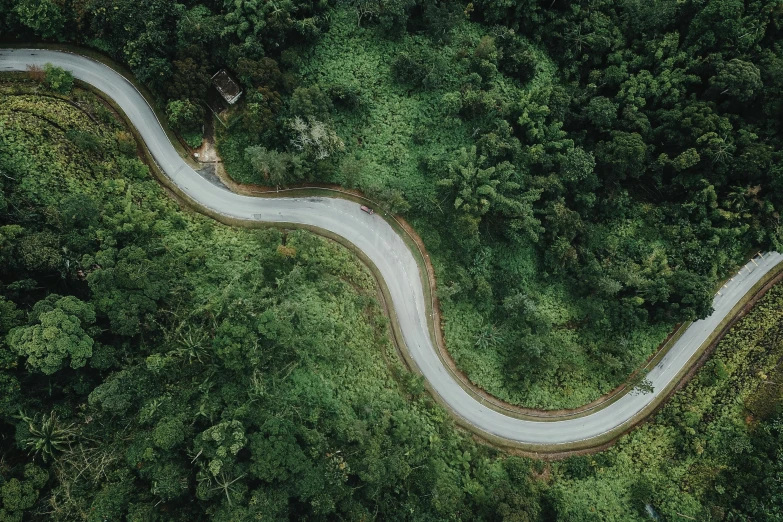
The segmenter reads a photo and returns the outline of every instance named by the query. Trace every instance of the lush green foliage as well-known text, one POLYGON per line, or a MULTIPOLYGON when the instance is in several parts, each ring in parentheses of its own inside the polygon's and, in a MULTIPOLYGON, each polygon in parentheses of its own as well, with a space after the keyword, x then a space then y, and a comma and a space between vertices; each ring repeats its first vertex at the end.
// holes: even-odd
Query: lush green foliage
POLYGON ((372 274, 344 248, 304 231, 232 229, 176 208, 125 142, 127 133, 97 99, 77 89, 72 100, 34 94, 35 85, 0 86, 0 167, 4 205, 0 224, 0 520, 158 520, 314 520, 349 519, 420 520, 475 519, 535 520, 541 511, 529 460, 499 455, 456 431, 449 415, 429 398, 420 379, 404 370, 391 343, 372 274))
MULTIPOLYGON (((672 325, 670 321, 648 324, 630 313, 631 323, 611 324, 604 306, 623 313, 625 308, 613 303, 613 294, 587 296, 562 273, 553 273, 539 252, 559 233, 541 213, 541 199, 547 187, 530 175, 532 167, 519 167, 534 154, 549 162, 540 146, 523 148, 514 126, 514 118, 539 118, 534 125, 546 127, 548 119, 540 102, 561 92, 554 84, 554 68, 542 52, 511 32, 492 40, 482 27, 464 21, 464 13, 452 18, 447 34, 435 37, 422 27, 391 40, 382 28, 357 26, 355 10, 335 10, 327 33, 296 63, 302 82, 278 117, 281 124, 299 113, 321 117, 326 113, 346 147, 343 154, 312 166, 294 179, 328 181, 359 188, 394 211, 407 213, 430 250, 439 280, 447 344, 461 368, 485 389, 509 401, 541 406, 578 406, 619 384, 662 340, 672 325), (504 74, 518 66, 527 72, 522 76, 504 74)), ((255 138, 237 126, 221 135, 221 151, 231 174, 242 182, 268 183, 241 153, 255 138)), ((563 174, 575 188, 592 184, 595 157, 563 139, 563 174)), ((574 233, 579 227, 576 214, 563 203, 552 208, 565 233, 574 233)), ((286 136, 262 136, 265 150, 275 142, 294 153, 286 136)), ((543 128, 529 131, 543 139, 556 131, 543 128)), ((640 226, 627 226, 626 235, 634 235, 640 226)))
POLYGON ((439 276, 447 342, 460 367, 478 384, 508 401, 543 407, 575 407, 619 385, 676 323, 707 315, 714 285, 752 250, 779 247, 781 78, 780 11, 773 0, 695 2, 614 0, 548 2, 544 0, 417 1, 273 2, 174 3, 167 0, 69 2, 1 0, 0 32, 26 38, 78 39, 129 65, 190 144, 197 145, 212 74, 221 67, 233 71, 245 90, 242 102, 230 111, 228 129, 219 128, 221 155, 235 180, 274 185, 316 180, 360 188, 382 205, 409 218, 426 241, 439 276))
MULTIPOLYGON (((719 345, 711 362, 657 416, 606 452, 533 468, 528 460, 499 456, 458 433, 446 413, 430 401, 420 381, 402 370, 390 343, 371 275, 343 248, 305 232, 234 230, 177 209, 135 158, 121 153, 125 136, 109 112, 91 96, 77 90, 78 105, 5 87, 0 92, 0 172, 4 173, 0 286, 0 435, 0 516, 4 520, 209 520, 381 518, 385 520, 647 520, 648 509, 667 520, 683 515, 701 520, 775 520, 780 510, 781 419, 776 410, 782 388, 783 288, 775 287, 719 345), (94 344, 86 365, 60 365, 49 375, 11 347, 15 333, 39 325, 52 312, 75 318, 94 344), (79 146, 68 137, 74 130, 91 135, 98 148, 79 146)), ((497 331, 482 329, 482 346, 497 342, 497 331)))
MULTIPOLYGON (((105 0, 86 2, 38 0, 1 0, 0 5, 0 35, 12 35, 26 41, 37 38, 82 43, 102 51, 128 65, 136 76, 149 87, 157 98, 161 109, 166 111, 173 126, 192 136, 189 127, 201 127, 206 97, 211 85, 210 76, 219 69, 226 66, 240 73, 241 78, 270 85, 273 77, 282 77, 276 61, 289 46, 315 40, 325 23, 328 2, 305 0, 274 2, 251 0, 232 2, 179 3, 167 0, 143 0, 139 2, 120 2, 105 0)), ((272 92, 258 91, 259 104, 265 107, 273 106, 272 92)))
POLYGON ((65 359, 70 357, 70 367, 75 368, 83 367, 92 355, 93 338, 82 328, 95 322, 95 314, 93 306, 72 296, 62 297, 52 293, 44 300, 37 302, 29 315, 31 324, 14 328, 9 332, 8 341, 9 348, 20 356, 25 358, 29 368, 51 375, 61 368, 65 359))
POLYGON ((644 425, 619 441, 615 447, 598 455, 571 458, 553 466, 550 496, 558 519, 608 521, 649 520, 651 512, 665 520, 677 519, 778 521, 781 513, 780 457, 783 446, 782 415, 780 410, 783 345, 783 289, 778 285, 771 290, 739 324, 719 343, 713 356, 697 376, 654 417, 654 422, 644 425))
POLYGON ((59 67, 54 66, 50 64, 46 64, 44 68, 44 81, 50 89, 61 94, 67 94, 73 89, 74 79, 71 73, 59 67))
MULTIPOLYGON (((654 349, 674 324, 709 314, 713 287, 753 249, 779 247, 777 168, 780 144, 776 37, 780 12, 759 1, 742 6, 717 0, 701 6, 662 1, 643 7, 636 2, 556 3, 475 2, 468 9, 447 2, 428 9, 402 6, 403 22, 394 30, 365 2, 333 11, 328 31, 294 65, 311 104, 299 103, 294 95, 279 117, 282 123, 303 109, 328 114, 347 147, 340 161, 322 162, 305 178, 357 187, 410 218, 432 252, 441 288, 447 343, 458 364, 482 387, 510 401, 545 407, 577 406, 616 386, 654 349), (710 28, 718 19, 732 27, 719 35, 710 28)), ((240 180, 257 181, 236 152, 255 140, 252 134, 229 132, 223 143, 230 171, 240 180)), ((284 136, 262 135, 262 144, 289 147, 284 136)))
POLYGON ((189 100, 172 100, 167 104, 166 111, 171 126, 178 131, 188 131, 199 127, 203 121, 204 113, 203 109, 189 100))
MULTIPOLYGON (((198 134, 211 73, 224 66, 236 73, 246 92, 220 137, 221 153, 236 180, 272 184, 327 180, 360 189, 411 219, 433 254, 450 351, 474 381, 507 400, 546 407, 576 406, 617 385, 675 323, 707 314, 713 285, 753 248, 779 248, 781 75, 780 11, 772 1, 568 1, 384 2, 238 2, 198 4, 0 0, 0 31, 26 37, 77 38, 130 65, 182 132, 198 134)), ((231 230, 175 209, 135 157, 135 143, 104 106, 78 90, 71 104, 57 97, 73 88, 68 73, 52 68, 34 73, 48 90, 43 97, 9 86, 0 95, 0 438, 0 519, 131 520, 369 519, 616 520, 642 519, 773 520, 780 517, 781 419, 777 412, 782 291, 776 290, 727 338, 699 376, 648 424, 600 455, 567 459, 534 476, 527 460, 500 457, 456 433, 449 418, 425 396, 421 382, 402 371, 391 347, 369 274, 342 249, 303 232, 231 230)))

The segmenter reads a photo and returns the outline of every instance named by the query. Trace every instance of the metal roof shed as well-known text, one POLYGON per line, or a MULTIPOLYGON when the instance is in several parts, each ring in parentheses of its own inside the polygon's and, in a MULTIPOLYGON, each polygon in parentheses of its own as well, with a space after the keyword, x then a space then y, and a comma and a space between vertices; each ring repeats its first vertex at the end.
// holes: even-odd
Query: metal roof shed
POLYGON ((225 69, 221 69, 212 76, 212 82, 225 100, 230 104, 234 104, 241 96, 243 91, 241 90, 239 86, 231 77, 225 69))

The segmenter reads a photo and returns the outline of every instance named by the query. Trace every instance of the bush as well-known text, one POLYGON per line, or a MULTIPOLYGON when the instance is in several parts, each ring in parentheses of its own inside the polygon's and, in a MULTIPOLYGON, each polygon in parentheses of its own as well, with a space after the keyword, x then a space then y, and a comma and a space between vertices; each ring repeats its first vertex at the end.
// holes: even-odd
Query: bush
POLYGON ((87 131, 76 129, 71 129, 66 132, 66 136, 74 145, 88 153, 98 153, 102 148, 101 143, 97 136, 87 131))
POLYGON ((188 146, 192 148, 196 148, 200 147, 203 141, 203 134, 200 129, 195 131, 183 132, 182 137, 188 146))
POLYGON ((115 137, 117 142, 117 146, 120 153, 127 156, 135 156, 137 147, 136 141, 131 133, 126 131, 119 131, 115 133, 115 137))
POLYGON ((44 83, 46 76, 46 74, 42 67, 35 65, 27 65, 27 72, 30 79, 39 83, 44 83))
POLYGON ((305 164, 298 155, 285 152, 280 152, 273 150, 269 150, 261 146, 250 146, 245 151, 245 156, 248 162, 252 165, 254 170, 257 175, 257 182, 276 186, 299 182, 303 179, 305 172, 305 164))
POLYGON ((168 118, 170 124, 175 131, 180 132, 199 130, 204 118, 204 108, 196 104, 187 99, 182 100, 172 100, 167 104, 166 111, 168 118))
POLYGON ((517 37, 511 37, 504 41, 504 43, 498 65, 500 70, 510 77, 518 80, 523 84, 530 80, 535 74, 537 63, 536 57, 533 48, 522 39, 517 37))
POLYGON ((293 92, 290 103, 290 110, 292 114, 305 118, 323 119, 328 116, 332 108, 332 102, 328 95, 317 85, 305 88, 299 87, 293 92))
POLYGON ((349 109, 356 109, 362 105, 361 89, 356 85, 352 84, 337 84, 329 87, 327 91, 334 105, 340 106, 349 109))
POLYGON ((44 66, 44 83, 52 90, 61 94, 68 94, 73 90, 74 80, 72 73, 49 63, 44 66))

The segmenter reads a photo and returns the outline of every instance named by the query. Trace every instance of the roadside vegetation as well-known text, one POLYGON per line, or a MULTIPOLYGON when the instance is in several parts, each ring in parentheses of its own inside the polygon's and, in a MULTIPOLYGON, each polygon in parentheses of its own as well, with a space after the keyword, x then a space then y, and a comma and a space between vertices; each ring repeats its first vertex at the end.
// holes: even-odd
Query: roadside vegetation
POLYGON ((110 110, 88 92, 58 93, 37 82, 0 82, 0 170, 2 174, 0 338, 0 520, 255 520, 323 520, 332 518, 402 520, 648 520, 652 513, 667 520, 683 516, 704 520, 773 520, 781 513, 778 456, 783 447, 779 404, 783 386, 783 287, 774 287, 720 343, 708 364, 655 417, 604 452, 549 464, 504 455, 473 442, 425 392, 422 381, 406 372, 395 354, 370 272, 339 245, 304 231, 234 229, 176 207, 137 158, 135 141, 110 110))
POLYGON ((713 355, 691 382, 676 394, 652 420, 619 440, 613 448, 595 455, 573 457, 553 465, 551 487, 548 497, 559 520, 579 521, 676 520, 697 520, 774 521, 783 516, 783 490, 780 479, 783 467, 780 457, 783 446, 783 411, 780 407, 783 393, 783 288, 778 284, 764 296, 747 316, 737 323, 718 345, 713 355))
MULTIPOLYGON (((447 346, 462 370, 480 387, 509 402, 540 408, 576 408, 621 384, 678 323, 706 316, 716 284, 757 249, 780 249, 783 52, 779 43, 782 11, 775 1, 476 1, 216 2, 0 0, 0 38, 70 42, 97 49, 129 67, 155 98, 159 111, 192 147, 200 142, 212 72, 227 67, 246 91, 216 138, 229 175, 239 182, 279 186, 321 181, 360 189, 384 207, 407 218, 424 240, 437 274, 447 346)), ((235 520, 268 519, 510 520, 777 520, 781 513, 780 290, 771 291, 719 346, 711 362, 654 419, 605 452, 549 464, 499 455, 464 436, 398 364, 369 274, 342 248, 302 231, 235 231, 176 208, 137 158, 133 135, 92 95, 76 89, 67 72, 52 67, 29 73, 35 83, 4 82, 0 100, 0 520, 235 520)))
POLYGON ((493 0, 473 2, 247 2, 220 4, 91 2, 62 5, 42 0, 11 3, 0 21, 0 30, 20 38, 75 39, 123 62, 150 89, 171 124, 190 143, 198 142, 213 71, 226 67, 245 89, 242 100, 228 112, 228 128, 217 125, 219 151, 235 181, 276 186, 322 181, 359 189, 412 223, 430 251, 438 279, 447 345, 460 368, 478 385, 502 399, 534 408, 579 407, 620 385, 678 323, 708 315, 715 285, 756 250, 779 248, 780 91, 779 10, 770 2, 633 2, 524 2, 511 5, 493 0))
POLYGON ((304 231, 234 229, 176 207, 136 156, 136 144, 108 108, 81 89, 66 97, 29 81, 0 83, 0 170, 2 180, 0 228, 0 520, 133 520, 264 520, 386 519, 503 518, 503 513, 528 514, 534 520, 539 512, 531 460, 497 455, 456 430, 451 418, 425 393, 422 381, 404 370, 395 353, 371 273, 343 247, 304 231))

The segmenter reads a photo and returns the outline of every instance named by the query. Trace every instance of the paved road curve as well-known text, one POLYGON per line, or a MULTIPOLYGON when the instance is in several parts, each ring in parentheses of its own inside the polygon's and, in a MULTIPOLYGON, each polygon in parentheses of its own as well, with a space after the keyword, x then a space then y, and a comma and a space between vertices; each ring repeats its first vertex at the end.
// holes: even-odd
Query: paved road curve
POLYGON ((709 318, 696 322, 689 328, 665 357, 648 375, 655 388, 655 393, 643 395, 628 394, 605 408, 580 418, 543 422, 519 419, 505 415, 483 405, 460 387, 438 357, 428 332, 424 295, 417 264, 404 242, 382 218, 362 213, 358 204, 335 198, 285 198, 263 199, 239 195, 213 185, 190 168, 174 149, 146 101, 130 82, 109 67, 82 56, 56 51, 15 49, 0 51, 0 71, 24 71, 29 64, 43 65, 51 63, 72 71, 75 77, 92 85, 110 97, 121 107, 138 130, 159 166, 178 187, 198 203, 220 214, 239 219, 312 225, 338 234, 362 250, 378 268, 388 287, 410 355, 435 392, 463 420, 480 430, 509 441, 557 449, 558 445, 589 440, 628 423, 666 388, 733 307, 765 273, 783 260, 783 254, 771 253, 744 268, 714 300, 715 311, 709 318))

